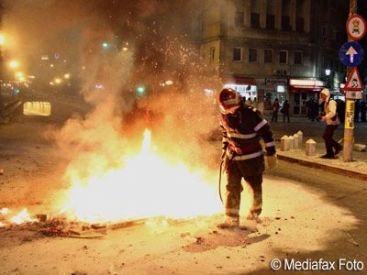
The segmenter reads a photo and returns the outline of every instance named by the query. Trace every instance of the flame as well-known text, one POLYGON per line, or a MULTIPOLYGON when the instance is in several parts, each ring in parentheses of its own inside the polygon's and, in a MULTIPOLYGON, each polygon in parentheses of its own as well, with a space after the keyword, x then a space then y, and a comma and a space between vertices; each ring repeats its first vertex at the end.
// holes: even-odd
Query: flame
POLYGON ((145 130, 141 151, 137 155, 126 158, 124 166, 106 171, 101 175, 91 175, 86 179, 74 178, 63 206, 63 212, 69 218, 87 222, 114 222, 128 219, 158 216, 163 216, 171 218, 187 218, 202 215, 210 215, 220 212, 222 208, 216 192, 216 188, 203 178, 203 173, 190 171, 185 164, 173 165, 161 157, 151 147, 151 131, 145 130))
POLYGON ((0 221, 0 228, 7 226, 6 225, 0 221))
POLYGON ((29 214, 27 210, 27 209, 24 208, 19 214, 11 218, 10 221, 11 222, 18 225, 28 222, 33 222, 37 221, 36 219, 32 219, 29 214))
POLYGON ((8 208, 1 208, 0 211, 0 215, 4 215, 4 216, 9 214, 9 212, 10 212, 8 208))

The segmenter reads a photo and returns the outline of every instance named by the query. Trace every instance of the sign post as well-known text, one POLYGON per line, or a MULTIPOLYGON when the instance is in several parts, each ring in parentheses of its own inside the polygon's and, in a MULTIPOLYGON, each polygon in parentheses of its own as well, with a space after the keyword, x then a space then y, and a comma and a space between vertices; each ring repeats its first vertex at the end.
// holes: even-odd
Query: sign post
MULTIPOLYGON (((359 98, 362 94, 363 86, 358 71, 356 67, 362 62, 363 56, 363 49, 358 49, 359 45, 357 42, 348 42, 343 45, 341 50, 339 53, 340 58, 343 63, 348 66, 347 73, 348 78, 345 89, 346 101, 345 123, 344 132, 343 161, 347 162, 351 162, 353 158, 354 128, 355 99, 359 98)), ((359 40, 366 34, 366 25, 364 19, 360 16, 356 15, 357 9, 357 0, 350 0, 349 5, 349 17, 346 24, 346 28, 348 35, 348 41, 359 40)))

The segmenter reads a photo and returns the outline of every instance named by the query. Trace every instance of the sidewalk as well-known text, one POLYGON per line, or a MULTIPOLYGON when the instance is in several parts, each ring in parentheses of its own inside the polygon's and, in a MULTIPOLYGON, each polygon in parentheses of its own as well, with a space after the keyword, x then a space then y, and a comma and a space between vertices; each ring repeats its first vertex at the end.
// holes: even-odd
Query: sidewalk
MULTIPOLYGON (((325 126, 323 122, 312 122, 305 117, 300 116, 298 117, 291 117, 291 123, 283 123, 281 116, 277 123, 270 123, 273 131, 274 137, 277 142, 277 150, 278 158, 285 161, 299 164, 304 166, 316 168, 358 179, 367 180, 367 152, 359 152, 353 151, 353 159, 356 161, 348 162, 343 162, 343 151, 338 155, 338 159, 321 159, 320 156, 325 154, 325 145, 322 136, 325 126), (280 140, 283 135, 292 135, 300 130, 303 132, 303 143, 312 138, 317 142, 317 151, 316 155, 311 157, 305 155, 304 144, 301 149, 289 151, 280 151, 280 140)), ((361 144, 367 144, 367 123, 356 123, 354 131, 355 142, 361 144)), ((337 140, 343 138, 344 129, 344 125, 342 125, 335 131, 334 139, 337 140)), ((271 121, 270 117, 266 117, 267 121, 271 121)))
MULTIPOLYGON (((315 156, 306 156, 304 149, 305 148, 288 151, 277 151, 278 159, 281 160, 293 163, 297 163, 304 166, 315 168, 334 173, 339 174, 353 178, 364 180, 367 180, 367 152, 357 152, 353 151, 353 157, 354 161, 350 162, 343 162, 343 152, 340 153, 337 159, 322 159, 319 157, 325 153, 324 144, 318 144, 317 148, 317 152, 315 156)), ((280 142, 278 146, 280 149, 280 142)))

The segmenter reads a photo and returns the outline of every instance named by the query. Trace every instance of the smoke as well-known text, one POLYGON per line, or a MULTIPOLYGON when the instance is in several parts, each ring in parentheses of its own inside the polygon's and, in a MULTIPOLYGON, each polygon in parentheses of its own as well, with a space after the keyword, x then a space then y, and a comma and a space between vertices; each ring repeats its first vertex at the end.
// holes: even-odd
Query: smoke
MULTIPOLYGON (((186 161, 197 167, 206 166, 214 160, 218 149, 209 145, 208 140, 218 125, 214 95, 204 93, 204 89, 218 90, 222 86, 216 70, 201 63, 198 46, 193 43, 199 26, 192 31, 192 24, 199 15, 202 2, 197 0, 185 1, 151 0, 129 1, 99 1, 10 0, 5 3, 4 29, 16 37, 18 47, 13 47, 10 54, 22 53, 22 58, 30 63, 37 62, 44 53, 60 53, 66 59, 73 74, 78 77, 79 91, 85 102, 91 106, 91 111, 85 115, 76 114, 69 118, 61 128, 51 134, 63 154, 71 159, 69 172, 79 170, 80 176, 102 172, 112 166, 119 165, 123 154, 132 150, 140 141, 144 128, 151 128, 153 132, 153 143, 157 142, 162 154, 169 156, 174 161, 186 161), (140 96, 136 95, 135 89, 140 83, 146 87, 146 94, 140 96), (101 48, 103 40, 109 42, 101 48), (99 171, 93 171, 98 167, 99 171)), ((51 74, 43 68, 39 71, 40 77, 51 74)))

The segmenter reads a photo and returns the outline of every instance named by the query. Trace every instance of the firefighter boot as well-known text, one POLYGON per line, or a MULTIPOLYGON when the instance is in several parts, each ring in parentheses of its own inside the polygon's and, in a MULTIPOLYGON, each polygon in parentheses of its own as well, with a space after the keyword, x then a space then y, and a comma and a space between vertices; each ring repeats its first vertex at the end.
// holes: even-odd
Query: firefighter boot
POLYGON ((247 217, 247 220, 253 220, 257 222, 257 223, 261 223, 261 221, 260 216, 259 218, 262 208, 261 210, 261 206, 260 208, 252 208, 249 213, 247 217))
POLYGON ((226 216, 225 221, 217 226, 218 228, 223 229, 232 229, 239 228, 240 223, 239 218, 240 217, 234 217, 226 216))

